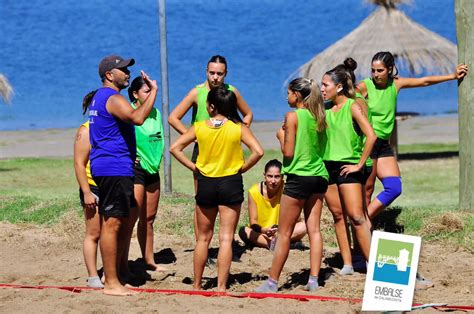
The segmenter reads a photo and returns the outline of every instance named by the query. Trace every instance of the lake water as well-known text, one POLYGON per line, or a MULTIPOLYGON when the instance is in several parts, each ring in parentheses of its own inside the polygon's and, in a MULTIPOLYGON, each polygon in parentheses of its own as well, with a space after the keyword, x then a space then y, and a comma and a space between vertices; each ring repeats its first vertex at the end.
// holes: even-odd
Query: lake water
MULTIPOLYGON (((57 1, 35 0, 0 0, 0 72, 6 75, 14 87, 16 93, 10 106, 0 103, 0 130, 77 127, 84 119, 81 110, 82 96, 101 85, 96 67, 102 57, 112 53, 135 58, 137 62, 131 69, 133 78, 143 69, 160 82, 158 11, 157 1, 65 0, 57 1)), ((193 86, 204 81, 206 63, 210 56, 220 54, 227 58, 229 71, 226 81, 236 86, 252 108, 256 120, 281 120, 287 110, 285 80, 300 66, 355 28, 373 11, 374 7, 361 0, 324 1, 320 0, 296 1, 292 0, 167 0, 167 8, 170 107, 174 108, 193 86)), ((399 111, 415 111, 427 115, 457 112, 457 91, 455 81, 431 87, 404 91, 399 96, 399 111)), ((415 0, 411 6, 404 5, 400 8, 417 22, 452 41, 456 42, 454 0, 415 0)), ((161 110, 161 99, 155 105, 161 110)))

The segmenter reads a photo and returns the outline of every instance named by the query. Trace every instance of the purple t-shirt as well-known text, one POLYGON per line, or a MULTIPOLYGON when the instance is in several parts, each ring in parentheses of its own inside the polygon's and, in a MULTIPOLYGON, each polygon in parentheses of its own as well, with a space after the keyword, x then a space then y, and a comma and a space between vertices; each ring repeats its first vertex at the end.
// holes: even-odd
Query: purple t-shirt
POLYGON ((93 177, 102 176, 134 176, 133 166, 136 156, 136 142, 134 125, 129 124, 120 120, 109 113, 106 108, 106 104, 109 98, 113 95, 118 94, 118 92, 108 87, 98 89, 92 100, 89 108, 90 134, 91 151, 90 155, 91 171, 93 177))

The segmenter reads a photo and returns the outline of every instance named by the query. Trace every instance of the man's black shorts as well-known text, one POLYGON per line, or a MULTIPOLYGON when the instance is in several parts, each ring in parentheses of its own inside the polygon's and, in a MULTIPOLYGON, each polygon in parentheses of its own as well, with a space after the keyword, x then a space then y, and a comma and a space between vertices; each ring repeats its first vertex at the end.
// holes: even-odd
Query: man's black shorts
POLYGON ((244 200, 244 195, 242 175, 240 173, 233 175, 222 177, 207 177, 198 172, 197 179, 197 190, 195 198, 196 204, 202 207, 216 207, 219 205, 234 205, 241 204, 244 200))
POLYGON ((380 139, 382 138, 377 138, 370 156, 373 159, 384 157, 394 156, 394 153, 390 145, 388 140, 380 139))
POLYGON ((285 182, 283 194, 291 197, 297 199, 306 199, 312 194, 324 194, 327 190, 328 185, 328 181, 324 177, 318 176, 301 176, 292 174, 288 174, 285 182))
POLYGON ((346 176, 340 175, 341 169, 344 165, 356 165, 354 164, 345 162, 329 161, 324 162, 329 175, 329 185, 335 184, 339 185, 343 184, 354 183, 365 184, 367 177, 365 171, 365 165, 361 171, 351 173, 346 176))
POLYGON ((156 183, 160 184, 160 177, 159 173, 154 174, 150 174, 145 170, 142 168, 139 162, 136 162, 134 168, 134 184, 141 185, 147 187, 151 185, 156 183))
POLYGON ((99 190, 99 214, 108 217, 129 217, 130 208, 137 206, 134 197, 134 176, 100 176, 98 177, 92 177, 98 186, 99 190))

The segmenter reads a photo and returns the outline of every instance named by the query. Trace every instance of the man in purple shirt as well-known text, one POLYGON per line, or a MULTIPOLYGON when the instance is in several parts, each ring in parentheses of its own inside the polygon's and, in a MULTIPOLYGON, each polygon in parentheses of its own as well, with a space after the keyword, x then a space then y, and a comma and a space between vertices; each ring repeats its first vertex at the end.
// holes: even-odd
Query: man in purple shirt
POLYGON ((97 90, 90 103, 89 110, 91 151, 90 156, 92 176, 99 188, 99 214, 101 215, 102 225, 100 237, 100 246, 105 276, 105 284, 104 293, 112 295, 132 295, 132 291, 121 284, 117 272, 117 255, 121 250, 122 239, 119 239, 119 231, 123 225, 125 228, 134 197, 133 193, 134 175, 133 166, 136 155, 136 149, 134 125, 141 125, 149 115, 153 107, 158 89, 156 81, 150 79, 142 70, 141 75, 150 89, 150 94, 143 104, 136 109, 132 108, 128 102, 119 92, 129 85, 130 74, 128 67, 135 63, 134 59, 125 59, 116 55, 111 55, 102 59, 99 65, 99 72, 102 82, 102 87, 97 90))

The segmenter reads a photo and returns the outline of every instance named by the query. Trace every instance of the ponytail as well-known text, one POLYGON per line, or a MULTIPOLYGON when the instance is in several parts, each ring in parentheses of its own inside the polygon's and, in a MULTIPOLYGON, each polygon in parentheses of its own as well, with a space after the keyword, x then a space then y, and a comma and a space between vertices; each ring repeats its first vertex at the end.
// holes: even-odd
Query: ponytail
POLYGON ((83 115, 86 114, 87 111, 89 107, 91 102, 97 91, 98 90, 95 90, 90 92, 85 96, 84 96, 82 104, 83 114, 83 115))
POLYGON ((342 87, 342 91, 346 97, 351 98, 355 98, 355 89, 354 85, 356 80, 354 72, 357 67, 357 62, 353 59, 349 57, 345 59, 343 64, 340 64, 325 73, 325 74, 329 76, 336 85, 341 83, 342 87))
POLYGON ((221 85, 210 90, 207 98, 207 102, 213 105, 216 112, 224 116, 235 123, 243 123, 243 122, 237 110, 237 98, 234 92, 231 91, 226 88, 225 85, 221 85))
POLYGON ((294 92, 299 92, 306 107, 311 113, 316 120, 317 124, 317 132, 323 132, 327 127, 325 116, 325 112, 323 99, 319 88, 317 84, 313 79, 301 78, 296 78, 290 82, 288 88, 294 92))

